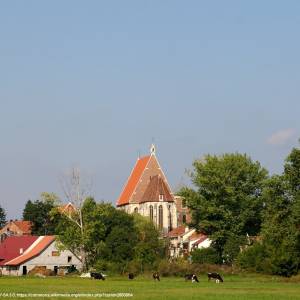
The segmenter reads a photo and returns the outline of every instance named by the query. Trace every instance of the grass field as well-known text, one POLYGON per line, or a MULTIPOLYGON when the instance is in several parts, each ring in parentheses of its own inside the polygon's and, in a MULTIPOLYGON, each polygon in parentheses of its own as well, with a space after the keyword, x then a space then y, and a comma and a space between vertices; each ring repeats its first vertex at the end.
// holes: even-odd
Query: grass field
MULTIPOLYGON (((36 294, 51 294, 55 293, 64 294, 77 294, 126 293, 132 293, 133 296, 125 299, 204 299, 208 300, 219 299, 250 299, 269 300, 284 299, 300 299, 300 283, 295 280, 286 280, 282 278, 269 276, 249 275, 236 275, 226 276, 223 284, 217 284, 213 282, 207 282, 207 278, 204 275, 200 277, 200 283, 185 282, 183 278, 164 278, 159 282, 154 282, 150 276, 137 277, 135 280, 131 281, 124 277, 109 277, 104 281, 93 280, 74 277, 67 277, 63 278, 53 277, 46 278, 22 277, 18 278, 14 277, 0 277, 0 293, 4 293, 1 298, 7 297, 16 298, 16 294, 9 294, 11 293, 36 294)), ((38 295, 30 295, 26 299, 67 299, 67 297, 34 297, 38 295)), ((96 299, 92 297, 80 297, 77 299, 96 299)), ((75 299, 74 295, 68 298, 75 299)), ((116 299, 118 297, 111 297, 116 299)))

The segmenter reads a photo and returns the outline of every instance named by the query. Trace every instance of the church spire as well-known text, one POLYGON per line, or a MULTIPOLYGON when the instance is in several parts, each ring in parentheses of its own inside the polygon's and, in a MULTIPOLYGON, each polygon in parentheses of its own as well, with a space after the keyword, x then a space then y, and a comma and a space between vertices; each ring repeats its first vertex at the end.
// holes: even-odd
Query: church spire
POLYGON ((154 144, 152 144, 150 149, 150 153, 151 155, 155 155, 156 153, 156 148, 154 144))

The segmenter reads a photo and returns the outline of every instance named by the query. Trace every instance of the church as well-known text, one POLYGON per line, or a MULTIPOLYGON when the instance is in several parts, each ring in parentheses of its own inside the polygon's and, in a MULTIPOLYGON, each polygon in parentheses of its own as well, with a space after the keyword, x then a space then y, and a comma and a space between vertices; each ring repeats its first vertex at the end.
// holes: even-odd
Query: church
POLYGON ((154 145, 152 145, 150 151, 150 155, 138 158, 134 167, 117 201, 117 207, 124 210, 128 213, 138 213, 149 218, 157 227, 161 232, 165 237, 170 231, 178 226, 179 207, 178 202, 181 202, 182 198, 174 196, 169 185, 166 177, 158 161, 154 145))

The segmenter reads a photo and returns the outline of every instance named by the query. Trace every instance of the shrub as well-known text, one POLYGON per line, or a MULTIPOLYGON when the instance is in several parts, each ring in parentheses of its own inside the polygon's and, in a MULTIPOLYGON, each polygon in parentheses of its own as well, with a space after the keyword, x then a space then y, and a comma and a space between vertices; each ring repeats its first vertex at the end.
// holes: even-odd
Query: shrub
POLYGON ((210 247, 211 248, 200 249, 196 249, 192 251, 191 255, 192 263, 205 264, 216 264, 220 262, 220 258, 218 253, 215 249, 210 247))

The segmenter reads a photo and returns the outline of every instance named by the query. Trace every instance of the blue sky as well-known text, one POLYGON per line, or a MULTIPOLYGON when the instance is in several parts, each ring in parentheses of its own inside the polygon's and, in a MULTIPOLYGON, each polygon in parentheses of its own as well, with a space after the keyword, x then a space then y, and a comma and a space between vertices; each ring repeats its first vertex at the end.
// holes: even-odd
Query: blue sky
POLYGON ((272 172, 281 172, 283 161, 300 136, 300 57, 300 1, 41 1, 0 1, 0 135, 1 139, 0 158, 0 204, 6 209, 9 218, 20 218, 25 202, 29 199, 36 199, 42 191, 57 192, 64 201, 59 176, 75 164, 93 178, 93 193, 98 200, 115 202, 139 153, 147 154, 153 138, 157 146, 157 154, 173 189, 186 182, 185 170, 191 167, 192 161, 206 153, 245 152, 272 172))

